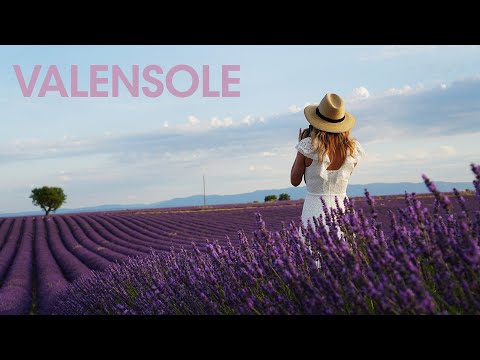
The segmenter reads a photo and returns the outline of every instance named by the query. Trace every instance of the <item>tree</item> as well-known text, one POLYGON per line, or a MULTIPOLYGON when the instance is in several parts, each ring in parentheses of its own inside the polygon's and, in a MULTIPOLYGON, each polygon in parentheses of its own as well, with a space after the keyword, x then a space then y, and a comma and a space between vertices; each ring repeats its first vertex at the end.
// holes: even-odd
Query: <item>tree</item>
POLYGON ((44 186, 40 188, 33 188, 30 197, 34 206, 40 206, 45 212, 45 216, 48 216, 51 211, 55 211, 63 205, 66 201, 66 196, 62 188, 56 187, 52 187, 44 186))
POLYGON ((275 201, 277 200, 277 196, 275 195, 266 195, 264 201, 266 202, 275 201))
POLYGON ((279 200, 281 201, 286 200, 291 200, 290 195, 286 193, 281 193, 279 196, 279 200))

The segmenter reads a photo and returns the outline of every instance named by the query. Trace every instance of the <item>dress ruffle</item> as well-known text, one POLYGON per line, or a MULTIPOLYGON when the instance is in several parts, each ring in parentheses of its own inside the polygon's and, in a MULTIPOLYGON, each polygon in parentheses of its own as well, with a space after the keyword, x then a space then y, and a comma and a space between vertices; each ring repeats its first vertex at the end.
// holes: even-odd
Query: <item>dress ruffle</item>
POLYGON ((312 143, 311 144, 311 139, 312 138, 308 137, 303 139, 295 146, 296 150, 308 158, 313 159, 315 154, 312 143))
MULTIPOLYGON (((365 151, 358 141, 355 139, 355 148, 353 154, 348 154, 343 165, 338 170, 340 177, 345 180, 348 180, 354 168, 354 164, 358 162, 362 158, 366 155, 365 151)), ((298 151, 306 157, 318 162, 318 156, 315 152, 310 137, 301 140, 295 147, 298 151)), ((331 162, 329 158, 328 154, 326 154, 323 159, 323 161, 319 164, 320 176, 323 180, 328 180, 328 172, 327 168, 330 166, 331 162)))

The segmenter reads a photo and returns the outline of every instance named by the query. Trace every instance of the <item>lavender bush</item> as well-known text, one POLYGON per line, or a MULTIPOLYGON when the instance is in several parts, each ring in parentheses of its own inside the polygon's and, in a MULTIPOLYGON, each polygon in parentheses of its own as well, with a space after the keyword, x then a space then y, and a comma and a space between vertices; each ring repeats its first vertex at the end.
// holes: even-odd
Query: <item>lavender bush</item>
MULTIPOLYGON (((345 211, 340 206, 328 210, 324 202, 324 213, 307 226, 297 227, 294 221, 277 232, 268 231, 261 216, 257 215, 257 229, 250 240, 241 230, 238 234, 241 246, 235 248, 228 239, 227 246, 207 241, 205 252, 201 251, 193 244, 193 251, 181 250, 168 253, 154 252, 150 256, 129 258, 125 264, 114 264, 105 272, 95 272, 89 277, 83 276, 69 286, 58 298, 52 312, 56 314, 480 314, 480 213, 479 209, 469 210, 459 192, 454 189, 456 200, 462 210, 454 213, 449 198, 437 191, 433 182, 423 175, 425 183, 436 200, 433 211, 429 211, 414 194, 405 194, 406 206, 390 212, 389 225, 379 221, 374 198, 365 192, 370 211, 355 208, 354 200, 344 201, 345 211), (303 233, 305 241, 300 240, 299 231, 303 233)), ((477 200, 480 200, 480 166, 472 164, 477 200)))

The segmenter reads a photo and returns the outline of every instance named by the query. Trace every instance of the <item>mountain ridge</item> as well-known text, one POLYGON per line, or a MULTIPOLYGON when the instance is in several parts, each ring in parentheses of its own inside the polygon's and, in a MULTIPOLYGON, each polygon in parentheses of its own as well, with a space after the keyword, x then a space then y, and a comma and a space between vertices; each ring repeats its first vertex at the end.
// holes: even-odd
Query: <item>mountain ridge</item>
MULTIPOLYGON (((170 199, 148 204, 136 203, 138 204, 106 204, 87 207, 58 209, 57 214, 67 213, 111 211, 118 210, 141 209, 192 206, 203 206, 203 194, 170 199)), ((207 205, 233 204, 239 203, 247 203, 255 201, 263 202, 266 195, 278 195, 281 193, 288 193, 293 201, 304 198, 306 190, 305 186, 278 189, 258 190, 250 192, 237 194, 217 195, 218 194, 206 195, 206 201, 207 205)), ((422 182, 417 183, 403 182, 397 183, 380 183, 358 184, 349 184, 347 190, 347 195, 350 197, 364 196, 364 189, 366 188, 372 196, 393 195, 404 194, 405 191, 419 193, 429 193, 426 185, 422 182)), ((438 190, 442 192, 450 192, 454 187, 459 190, 474 189, 473 183, 467 182, 448 182, 436 181, 435 183, 438 190)), ((5 213, 0 213, 0 217, 17 216, 27 216, 44 214, 40 209, 35 211, 29 211, 5 213)))

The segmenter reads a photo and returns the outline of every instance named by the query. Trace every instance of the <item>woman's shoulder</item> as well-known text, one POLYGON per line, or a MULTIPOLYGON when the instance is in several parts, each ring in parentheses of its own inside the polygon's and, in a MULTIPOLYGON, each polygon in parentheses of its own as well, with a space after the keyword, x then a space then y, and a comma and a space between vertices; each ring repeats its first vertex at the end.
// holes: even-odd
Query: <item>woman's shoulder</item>
POLYGON ((311 159, 314 159, 314 153, 315 153, 312 142, 310 137, 307 137, 303 139, 298 143, 297 143, 295 147, 297 150, 299 152, 305 156, 311 159))

